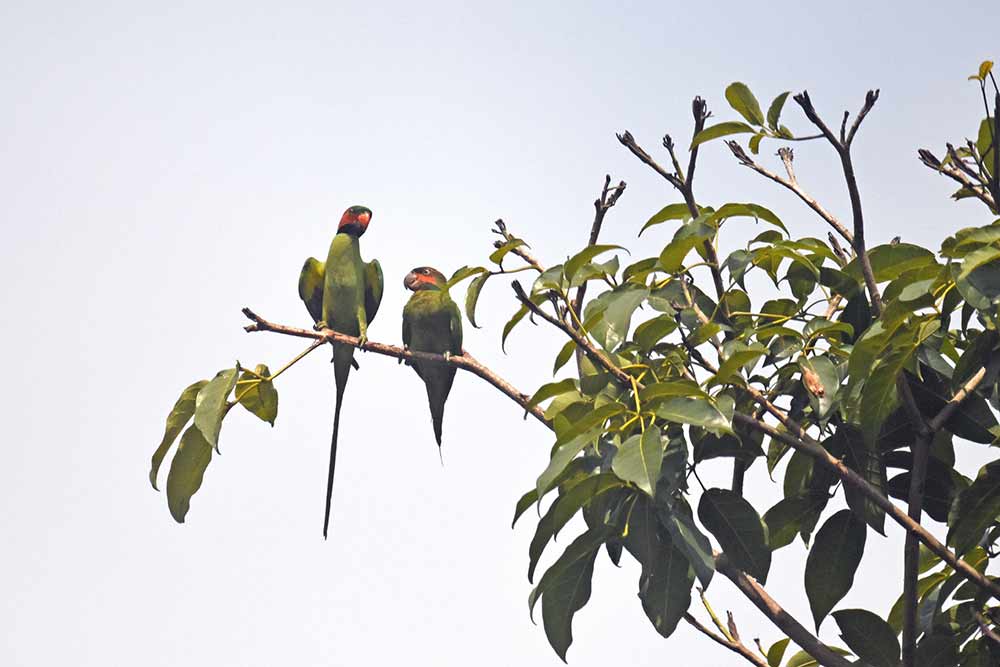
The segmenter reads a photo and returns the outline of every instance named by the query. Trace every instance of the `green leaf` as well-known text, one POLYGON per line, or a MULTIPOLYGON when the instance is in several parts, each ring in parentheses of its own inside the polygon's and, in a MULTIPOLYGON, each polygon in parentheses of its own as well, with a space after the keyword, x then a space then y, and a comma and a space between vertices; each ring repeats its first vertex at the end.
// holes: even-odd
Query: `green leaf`
POLYGON ((659 427, 651 426, 640 435, 634 435, 624 441, 612 460, 612 471, 621 479, 635 484, 648 495, 654 496, 656 486, 660 473, 664 450, 664 444, 659 427))
POLYGON ((914 321, 910 331, 904 333, 897 339, 891 352, 872 369, 863 369, 870 373, 862 389, 860 411, 860 421, 864 435, 873 442, 877 439, 882 424, 896 406, 898 401, 896 381, 920 344, 937 329, 939 322, 935 320, 914 321))
POLYGON ((720 222, 727 219, 737 217, 749 217, 758 220, 762 220, 779 228, 788 234, 788 230, 782 222, 773 212, 766 208, 757 204, 751 203, 727 203, 718 209, 709 219, 709 224, 720 222))
POLYGON ((915 655, 915 663, 923 667, 954 667, 958 662, 958 649, 955 640, 952 636, 939 634, 926 634, 917 644, 915 655))
POLYGON ((578 480, 574 483, 567 481, 566 487, 539 522, 529 548, 529 563, 528 576, 529 582, 533 580, 535 569, 546 545, 566 524, 578 512, 598 496, 610 490, 624 487, 623 482, 611 474, 600 474, 578 480))
POLYGON ((183 432, 177 452, 172 461, 167 480, 166 490, 169 510, 173 518, 179 523, 184 523, 190 504, 190 498, 200 489, 205 471, 212 458, 212 447, 204 437, 201 430, 192 425, 183 432))
POLYGON ((228 397, 235 387, 239 371, 239 366, 232 369, 221 371, 201 389, 197 396, 194 418, 194 426, 200 430, 206 442, 219 453, 218 441, 223 419, 228 411, 227 402, 228 397))
POLYGON ((712 488, 703 493, 698 508, 698 516, 702 524, 715 536, 726 555, 740 568, 758 580, 761 584, 765 584, 771 561, 771 552, 767 544, 766 528, 752 505, 738 494, 726 489, 712 488))
POLYGON ((547 269, 535 279, 531 290, 533 294, 545 290, 563 290, 569 287, 564 278, 563 265, 559 264, 547 269))
POLYGON ((670 535, 672 544, 682 551, 693 568, 703 588, 707 589, 715 570, 715 562, 710 541, 697 527, 685 501, 679 500, 680 505, 677 510, 670 512, 662 520, 670 535))
POLYGON ((472 276, 481 274, 487 272, 486 267, 475 267, 463 266, 454 273, 447 283, 449 289, 466 279, 472 276))
MULTIPOLYGON (((874 275, 877 282, 883 282, 894 280, 907 271, 923 267, 936 262, 933 252, 920 246, 907 243, 879 245, 867 251, 874 275)), ((844 272, 860 282, 863 278, 860 262, 856 257, 844 268, 844 272)))
POLYGON ((900 645, 895 632, 880 616, 863 609, 849 609, 835 612, 832 614, 840 630, 842 638, 849 648, 862 660, 874 667, 897 667, 900 659, 900 645))
POLYGON ((764 123, 764 116, 754 95, 746 85, 740 82, 735 82, 726 87, 725 96, 731 107, 739 113, 750 123, 761 127, 764 123))
POLYGON ((666 245, 660 255, 659 261, 661 268, 668 273, 676 273, 682 268, 686 257, 690 251, 712 237, 716 232, 715 228, 698 219, 686 223, 678 229, 670 243, 666 245))
POLYGON ((705 128, 694 137, 691 145, 690 150, 708 141, 724 136, 742 133, 752 133, 755 131, 752 127, 741 122, 732 121, 721 123, 705 128))
POLYGON ((679 397, 668 400, 656 408, 655 412, 658 417, 670 422, 688 424, 701 427, 716 433, 732 433, 731 419, 726 417, 713 403, 706 399, 679 397))
POLYGON ((853 586, 854 576, 863 554, 866 538, 866 525, 848 509, 844 509, 831 516, 817 532, 808 556, 805 571, 805 588, 817 630, 825 617, 853 586))
POLYGON ((598 296, 585 310, 589 311, 592 304, 599 302, 596 307, 605 306, 604 315, 600 320, 590 328, 590 332, 601 344, 606 350, 611 351, 617 348, 627 338, 632 317, 636 309, 645 301, 649 294, 649 290, 645 287, 627 284, 598 296))
POLYGON ((154 489, 159 490, 156 483, 159 468, 171 446, 195 412, 196 397, 201 389, 209 381, 201 380, 185 388, 168 415, 164 434, 159 445, 152 456, 149 478, 154 489))
POLYGON ((723 384, 731 381, 734 376, 740 376, 744 368, 749 366, 768 353, 767 348, 759 344, 748 345, 737 342, 727 347, 727 356, 708 385, 723 384))
POLYGON ((514 516, 512 520, 511 527, 513 529, 517 521, 524 512, 532 505, 538 501, 537 489, 532 489, 521 496, 516 505, 514 516))
POLYGON ((562 347, 554 362, 553 369, 553 375, 555 375, 570 359, 576 349, 576 345, 575 341, 571 339, 562 347))
POLYGON ((609 403, 587 413, 585 417, 576 422, 565 432, 558 439, 554 446, 549 465, 537 479, 536 486, 539 498, 545 495, 556 478, 575 456, 594 440, 603 429, 601 428, 605 421, 625 410, 624 406, 619 403, 609 403))
POLYGON ((466 293, 466 300, 465 305, 467 318, 474 328, 480 328, 475 319, 475 312, 480 293, 485 283, 492 274, 485 272, 476 277, 470 284, 466 293))
POLYGON ((955 366, 951 381, 951 390, 958 391, 979 369, 984 367, 994 354, 994 348, 999 340, 996 330, 988 330, 980 333, 966 349, 955 366))
POLYGON ((773 551, 792 543, 794 539, 807 519, 819 513, 825 505, 825 500, 808 493, 802 493, 781 500, 767 511, 762 517, 767 529, 769 548, 773 551))
POLYGON ((567 280, 572 282, 574 275, 586 264, 602 253, 614 250, 624 250, 623 246, 607 244, 603 245, 600 244, 588 246, 566 261, 564 265, 564 274, 567 280))
POLYGON ((267 366, 259 363, 254 370, 254 376, 246 372, 242 373, 236 385, 236 394, 239 398, 239 402, 243 407, 263 421, 270 423, 273 427, 278 411, 278 393, 270 378, 271 374, 267 366), (260 380, 256 376, 269 379, 260 380))
POLYGON ((552 597, 547 602, 543 602, 543 621, 548 639, 553 648, 564 662, 566 652, 572 641, 571 627, 572 617, 589 599, 594 562, 599 548, 607 539, 607 529, 588 530, 571 543, 555 563, 546 571, 538 585, 529 596, 529 611, 533 609, 538 598, 552 597))
POLYGON ((768 650, 766 656, 769 667, 779 667, 790 640, 789 638, 785 638, 774 643, 768 650))
POLYGON ((568 378, 543 385, 529 398, 528 408, 534 407, 546 400, 578 389, 576 381, 572 378, 568 378))
POLYGON ((971 486, 960 492, 952 505, 948 519, 949 528, 947 538, 947 544, 955 548, 956 554, 960 556, 976 545, 983 537, 986 531, 1000 516, 1000 461, 994 461, 983 467, 971 486))
MULTIPOLYGON (((865 439, 860 431, 851 425, 842 424, 833 437, 844 440, 842 449, 846 452, 844 460, 849 467, 860 475, 871 485, 886 495, 886 480, 885 469, 878 450, 874 443, 865 439)), ((880 534, 884 535, 885 511, 866 495, 851 485, 845 485, 844 489, 846 502, 852 511, 880 534)))
POLYGON ((694 573, 682 551, 669 542, 663 545, 651 569, 641 582, 640 597, 644 611, 658 633, 668 638, 674 631, 690 605, 694 573))
MULTIPOLYGON (((820 664, 809 654, 804 651, 799 651, 790 658, 785 667, 815 667, 820 664)), ((836 653, 843 656, 849 655, 849 651, 833 646, 827 646, 827 648, 836 653)))
POLYGON ((502 266, 502 261, 506 255, 515 249, 527 245, 522 239, 515 238, 508 241, 503 244, 498 248, 489 256, 489 260, 494 263, 502 266))
POLYGON ((708 396, 695 381, 682 378, 675 378, 646 385, 639 391, 639 399, 641 403, 647 403, 659 399, 677 397, 699 397, 709 401, 708 396))
POLYGON ((527 306, 522 305, 514 314, 505 325, 502 333, 501 346, 502 351, 505 352, 505 343, 508 336, 516 325, 527 315, 528 311, 527 306))
POLYGON ((669 315, 664 314, 649 320, 637 326, 633 334, 633 339, 640 347, 643 351, 648 352, 665 337, 677 329, 677 323, 675 318, 669 315))
POLYGON ((770 105, 767 112, 767 125, 773 130, 778 131, 780 118, 781 113, 786 100, 789 94, 789 91, 785 91, 777 96, 770 105))
POLYGON ((639 233, 640 236, 647 229, 653 226, 672 220, 679 220, 686 221, 692 218, 690 211, 686 203, 674 203, 666 206, 649 218, 642 228, 639 233))
MULTIPOLYGON (((1000 297, 1000 249, 991 246, 987 246, 971 252, 967 255, 962 263, 960 272, 955 279, 960 291, 966 283, 976 290, 992 303, 1000 297)), ((982 304, 973 303, 976 307, 982 310, 982 304)))
MULTIPOLYGON (((979 393, 970 393, 945 423, 945 429, 956 436, 976 443, 989 444, 995 440, 998 424, 996 417, 984 398, 979 393)), ((910 386, 922 413, 929 418, 937 414, 951 397, 946 381, 928 369, 924 369, 924 383, 911 381, 910 386)))

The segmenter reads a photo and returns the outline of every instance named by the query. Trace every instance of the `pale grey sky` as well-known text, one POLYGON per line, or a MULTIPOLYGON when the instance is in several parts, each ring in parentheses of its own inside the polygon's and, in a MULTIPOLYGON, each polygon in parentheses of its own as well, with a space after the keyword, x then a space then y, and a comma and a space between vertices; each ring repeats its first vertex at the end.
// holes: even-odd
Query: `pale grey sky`
MULTIPOLYGON (((980 116, 974 87, 963 79, 984 58, 1000 56, 992 29, 1000 18, 996 3, 569 3, 471 6, 467 3, 25 3, 0 3, 0 222, 0 295, 3 305, 5 453, 1 467, 0 663, 7 665, 202 665, 559 664, 542 631, 528 620, 526 566, 533 517, 509 530, 514 501, 544 467, 551 439, 476 377, 460 374, 445 417, 444 468, 438 462, 419 380, 387 358, 365 355, 347 390, 330 541, 320 535, 333 388, 332 370, 319 353, 282 377, 280 413, 274 430, 243 413, 232 415, 185 526, 175 524, 145 476, 167 412, 182 387, 234 362, 280 364, 303 346, 282 336, 243 334, 242 305, 278 322, 307 322, 294 285, 303 257, 323 254, 343 208, 361 202, 376 211, 362 251, 381 260, 388 290, 371 339, 397 343, 405 272, 424 263, 444 269, 486 261, 491 220, 503 216, 545 262, 557 262, 585 241, 595 195, 605 172, 630 184, 606 226, 606 238, 653 255, 666 232, 634 237, 643 220, 678 196, 618 145, 613 133, 627 128, 651 150, 664 132, 687 137, 691 96, 701 93, 719 118, 732 118, 721 96, 727 83, 742 79, 766 102, 778 92, 808 87, 818 108, 830 117, 859 106, 868 87, 881 87, 882 97, 855 145, 872 244, 896 236, 935 247, 953 228, 989 222, 974 204, 949 202, 950 185, 917 164, 915 149, 968 135, 980 116)), ((600 557, 591 602, 575 619, 571 665, 600 665, 625 650, 632 665, 743 664, 684 625, 666 642, 654 632, 637 602, 635 564, 617 569, 600 557)), ((519 329, 500 353, 499 331, 514 307, 505 280, 495 280, 481 298, 481 332, 467 327, 466 348, 526 391, 546 381, 559 338, 519 329)), ((773 208, 799 236, 826 234, 801 204, 737 166, 721 145, 712 145, 698 168, 700 202, 755 201, 773 208)), ((899 590, 900 531, 890 525, 884 549, 871 550, 844 607, 872 604, 886 611, 899 590)), ((815 143, 796 147, 798 177, 835 212, 846 212, 845 194, 828 147, 815 143)), ((808 606, 800 589, 805 550, 798 543, 778 552, 768 585, 774 596, 808 624, 808 606)), ((717 610, 734 609, 743 637, 781 637, 719 577, 708 590, 717 610)), ((781 494, 758 466, 749 477, 750 492, 764 510, 781 494)), ((790 101, 785 113, 792 128, 806 129, 790 101)), ((966 447, 969 475, 984 452, 966 447)), ((836 628, 827 620, 822 636, 834 641, 836 628)))

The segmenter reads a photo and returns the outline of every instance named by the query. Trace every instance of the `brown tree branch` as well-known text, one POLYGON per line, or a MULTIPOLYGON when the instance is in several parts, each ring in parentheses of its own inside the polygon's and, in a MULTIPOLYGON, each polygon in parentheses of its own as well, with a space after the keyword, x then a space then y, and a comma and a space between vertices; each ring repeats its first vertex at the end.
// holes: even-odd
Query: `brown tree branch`
MULTIPOLYGON (((596 245, 606 214, 616 203, 625 190, 627 184, 621 180, 618 185, 612 188, 610 175, 606 175, 603 189, 599 198, 594 202, 595 214, 588 242, 588 247, 596 245)), ((573 310, 582 321, 582 310, 588 283, 584 283, 578 287, 572 303, 573 310)))
MULTIPOLYGON (((511 253, 519 257, 529 265, 540 273, 544 272, 544 268, 537 259, 526 250, 524 246, 520 246, 510 250, 511 253)), ((497 219, 494 223, 495 228, 492 232, 501 236, 501 240, 494 242, 494 247, 498 248, 515 238, 507 229, 503 219, 497 219)))
POLYGON ((519 302, 527 308, 530 312, 548 322, 562 331, 573 340, 580 349, 597 364, 609 371, 618 381, 626 385, 630 384, 632 380, 631 376, 613 363, 603 352, 598 349, 579 331, 562 320, 548 313, 530 299, 518 281, 513 281, 512 287, 519 302))
POLYGON ((982 613, 976 610, 975 616, 981 632, 986 637, 997 643, 1000 643, 1000 635, 990 627, 986 619, 982 613))
POLYGON ((716 554, 715 559, 716 569, 732 581, 741 592, 768 618, 801 648, 812 656, 824 667, 849 667, 852 663, 822 643, 770 596, 762 586, 734 565, 725 554, 716 554))
POLYGON ((848 134, 844 135, 847 117, 845 113, 840 140, 832 133, 816 112, 807 91, 804 91, 793 98, 800 106, 809 120, 819 129, 835 149, 839 155, 851 203, 853 219, 853 238, 852 245, 859 260, 871 303, 873 313, 877 318, 882 312, 881 297, 866 250, 864 220, 861 200, 850 151, 851 143, 862 121, 877 101, 879 94, 878 89, 867 93, 864 104, 848 134))
POLYGON ((762 166, 753 160, 736 141, 727 141, 726 144, 740 163, 773 181, 785 187, 794 193, 829 225, 849 243, 853 244, 853 235, 839 220, 810 195, 801 188, 797 181, 786 179, 762 166))
POLYGON ((733 420, 755 429, 800 451, 816 459, 819 463, 838 475, 844 484, 850 485, 862 493, 908 532, 914 534, 924 544, 964 578, 973 583, 996 599, 1000 600, 1000 585, 983 575, 965 561, 960 559, 922 526, 912 520, 909 516, 863 478, 830 453, 819 443, 810 437, 792 420, 786 418, 787 423, 793 426, 792 433, 778 429, 762 421, 741 413, 736 413, 733 420))
POLYGON ((694 616, 689 613, 685 613, 684 620, 690 625, 713 641, 726 648, 742 656, 752 664, 758 667, 767 667, 767 662, 741 642, 731 641, 724 637, 712 631, 699 622, 694 616))
MULTIPOLYGON (((960 559, 921 525, 913 520, 870 483, 831 454, 799 424, 771 402, 765 395, 750 385, 743 389, 762 407, 780 421, 787 431, 782 431, 753 416, 737 412, 734 416, 734 423, 738 422, 762 432, 814 458, 841 478, 844 483, 851 485, 886 512, 892 519, 922 542, 964 578, 1000 601, 1000 586, 960 559)), ((565 333, 599 365, 609 372, 622 384, 631 384, 632 378, 575 330, 531 302, 521 286, 515 280, 514 287, 519 301, 531 311, 565 333)), ((954 397, 942 410, 944 417, 940 414, 932 420, 932 424, 944 423, 959 405, 954 397)), ((978 373, 960 390, 962 398, 972 391, 990 371, 978 373)), ((699 354, 700 360, 710 372, 717 372, 716 367, 699 354)), ((644 385, 636 380, 636 386, 641 389, 644 385)))
POLYGON ((920 161, 929 168, 952 179, 968 190, 991 210, 995 212, 997 208, 994 200, 985 187, 975 183, 964 173, 952 165, 943 163, 927 149, 919 149, 918 156, 920 161))
MULTIPOLYGON (((671 155, 676 171, 671 173, 660 165, 640 146, 636 142, 630 132, 626 131, 621 134, 616 135, 620 142, 638 158, 667 180, 671 185, 681 193, 692 219, 697 218, 700 213, 693 193, 693 181, 697 164, 698 146, 692 147, 686 178, 677 167, 678 163, 673 151, 673 142, 668 134, 664 139, 664 145, 671 155)), ((728 307, 723 298, 725 291, 718 254, 711 240, 707 238, 702 245, 712 277, 723 318, 728 323, 730 319, 728 307)), ((694 120, 694 128, 692 137, 696 136, 704 127, 706 121, 710 114, 703 99, 696 96, 692 103, 692 112, 694 120)))
POLYGON ((330 329, 319 331, 272 323, 261 317, 248 308, 243 308, 242 313, 253 322, 245 327, 246 332, 267 331, 296 337, 323 340, 349 345, 368 351, 402 360, 417 360, 425 362, 448 364, 469 372, 485 380, 545 425, 550 426, 541 408, 537 406, 529 406, 530 395, 520 392, 512 385, 463 350, 463 355, 452 355, 446 358, 442 355, 416 351, 381 343, 369 341, 361 346, 359 339, 330 329))

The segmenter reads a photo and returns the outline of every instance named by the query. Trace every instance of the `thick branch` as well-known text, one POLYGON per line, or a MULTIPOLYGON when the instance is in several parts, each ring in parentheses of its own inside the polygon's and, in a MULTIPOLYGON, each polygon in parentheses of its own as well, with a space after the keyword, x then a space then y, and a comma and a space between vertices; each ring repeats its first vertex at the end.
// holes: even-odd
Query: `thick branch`
POLYGON ((247 332, 265 331, 298 337, 329 341, 352 346, 368 351, 402 360, 417 360, 425 362, 448 364, 469 372, 485 380, 545 425, 550 426, 539 406, 529 407, 530 395, 523 393, 467 353, 446 357, 442 355, 415 351, 391 345, 369 341, 360 346, 358 338, 327 329, 320 331, 305 329, 272 323, 262 318, 248 308, 243 308, 242 313, 254 323, 244 327, 247 332))
POLYGON ((723 554, 717 554, 715 559, 716 569, 732 581, 743 594, 766 616, 790 638, 825 667, 849 667, 852 663, 832 650, 824 644, 769 596, 762 586, 739 569, 723 554))
POLYGON ((794 193, 849 243, 853 244, 853 235, 834 215, 829 212, 810 195, 801 188, 797 181, 784 178, 760 165, 751 158, 736 141, 727 141, 726 144, 740 163, 752 169, 758 173, 775 182, 782 185, 794 193))
POLYGON ((741 413, 736 413, 733 420, 755 429, 812 457, 839 476, 845 484, 852 486, 885 511, 887 515, 916 537, 964 578, 972 582, 995 598, 1000 600, 1000 586, 979 572, 965 561, 960 559, 922 526, 914 521, 884 495, 805 433, 794 421, 785 417, 787 429, 790 424, 792 433, 780 430, 762 421, 741 413))

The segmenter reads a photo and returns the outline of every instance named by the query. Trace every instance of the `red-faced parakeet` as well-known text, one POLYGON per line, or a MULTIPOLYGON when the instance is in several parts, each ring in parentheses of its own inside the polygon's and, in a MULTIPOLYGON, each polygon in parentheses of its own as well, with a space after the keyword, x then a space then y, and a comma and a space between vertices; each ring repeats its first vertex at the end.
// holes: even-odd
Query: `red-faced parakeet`
MULTIPOLYGON (((344 334, 359 337, 363 343, 367 340, 367 328, 377 312, 383 293, 383 275, 377 259, 367 263, 362 261, 359 250, 359 237, 365 233, 372 216, 370 209, 362 206, 351 206, 342 216, 337 233, 332 240, 325 264, 313 258, 306 259, 299 278, 299 294, 316 323, 317 328, 329 328, 344 334)), ((354 359, 354 346, 333 344, 333 359, 336 388, 335 413, 330 455, 323 532, 325 539, 328 531, 340 416, 344 391, 354 359)))
MULTIPOLYGON (((412 270, 404 279, 404 286, 414 292, 403 310, 402 334, 404 345, 411 350, 441 354, 446 356, 462 354, 462 327, 460 310, 450 297, 445 276, 440 272, 430 267, 420 267, 412 270)), ((440 452, 444 406, 452 386, 456 370, 454 366, 444 364, 422 362, 414 360, 411 365, 425 383, 435 436, 440 452)))

